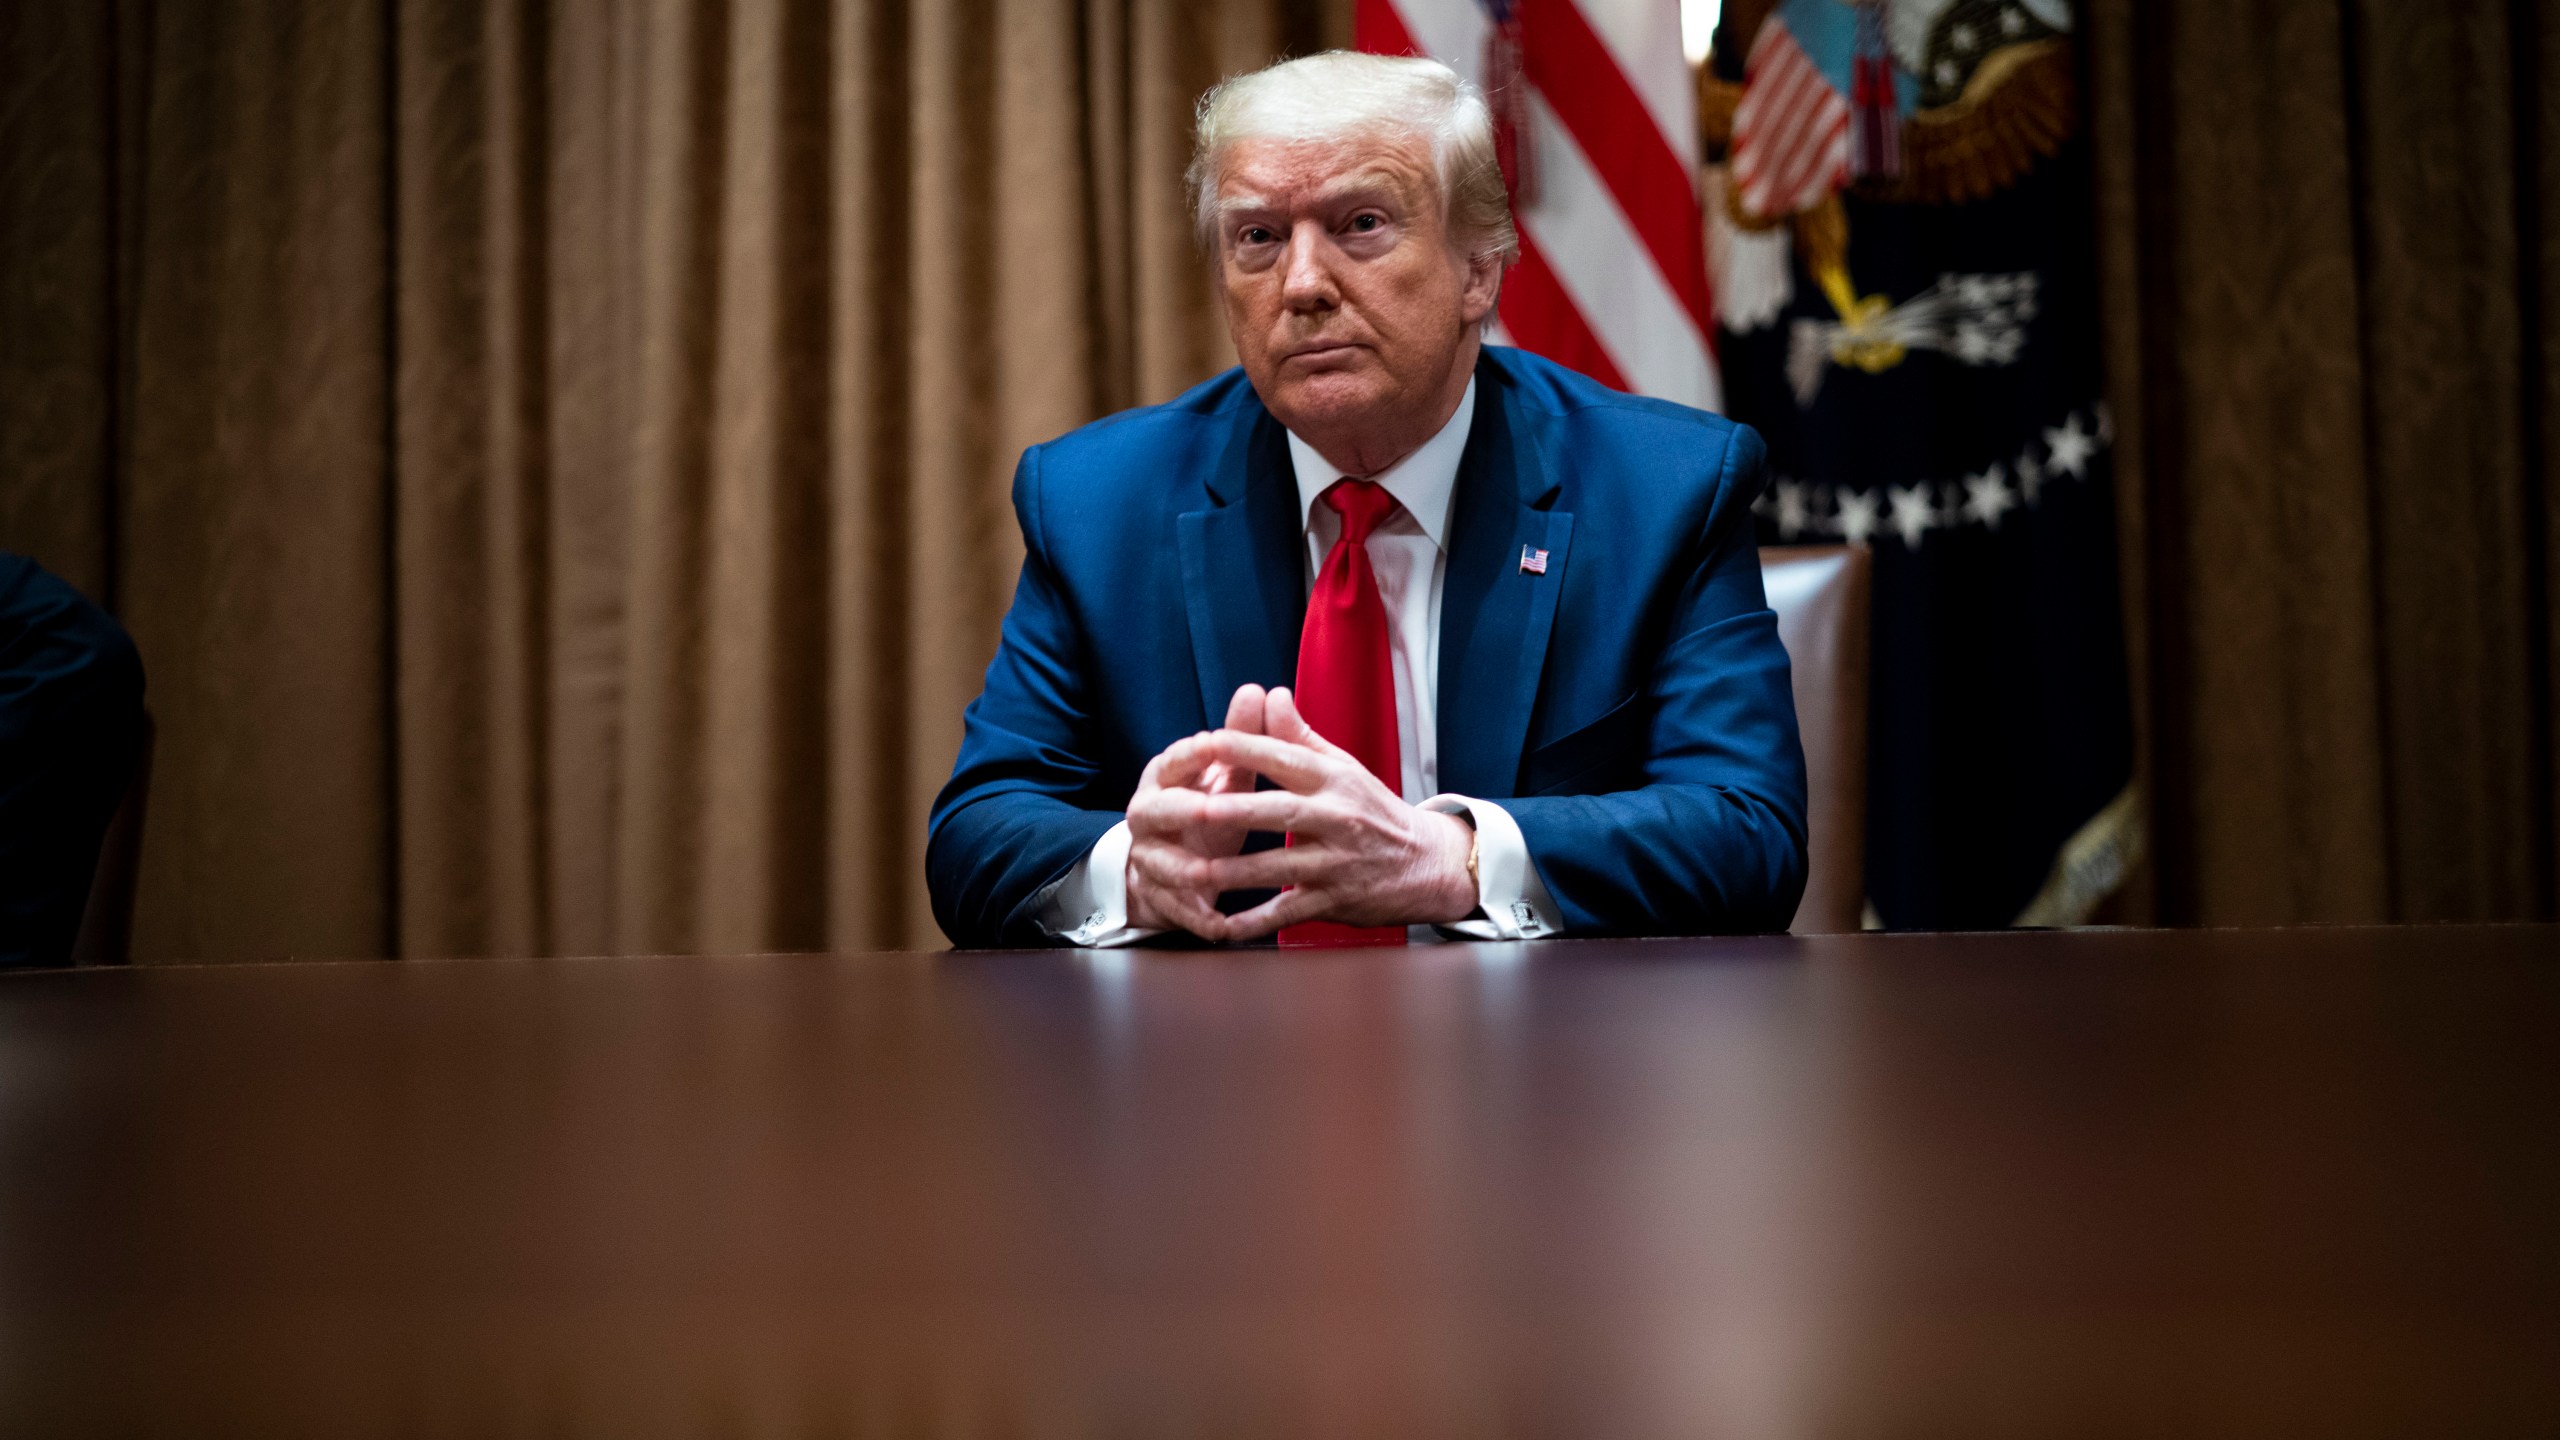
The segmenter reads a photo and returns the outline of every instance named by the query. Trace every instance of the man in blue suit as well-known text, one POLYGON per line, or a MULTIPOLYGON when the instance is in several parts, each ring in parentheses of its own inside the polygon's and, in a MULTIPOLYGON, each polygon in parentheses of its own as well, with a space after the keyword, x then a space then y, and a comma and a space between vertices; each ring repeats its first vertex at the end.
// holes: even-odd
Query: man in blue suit
POLYGON ((926 866, 938 922, 958 945, 1120 944, 1174 931, 1211 941, 1378 945, 1441 934, 1486 939, 1779 930, 1792 918, 1805 870, 1805 782, 1785 654, 1762 592, 1749 508, 1764 480, 1754 433, 1706 413, 1615 392, 1532 355, 1481 343, 1505 267, 1518 253, 1482 97, 1436 62, 1334 53, 1286 63, 1224 84, 1203 101, 1191 184, 1239 367, 1167 404, 1116 415, 1025 453, 1013 489, 1026 557, 1000 646, 931 819, 926 866))

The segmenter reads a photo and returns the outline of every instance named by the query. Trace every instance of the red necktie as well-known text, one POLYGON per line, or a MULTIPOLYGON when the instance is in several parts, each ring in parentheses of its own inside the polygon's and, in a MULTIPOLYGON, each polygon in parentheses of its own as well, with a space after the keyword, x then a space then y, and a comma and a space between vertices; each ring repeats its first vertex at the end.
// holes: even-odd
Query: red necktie
MULTIPOLYGON (((1318 499, 1342 516, 1341 534, 1326 556, 1309 597, 1299 651, 1296 693, 1300 713, 1314 730, 1361 761, 1391 791, 1402 794, 1400 748, 1387 615, 1364 542, 1379 524, 1399 507, 1393 497, 1373 482, 1345 479, 1328 488, 1318 499)), ((1282 946, 1403 945, 1408 940, 1404 926, 1363 927, 1313 920, 1282 928, 1277 939, 1282 946)))

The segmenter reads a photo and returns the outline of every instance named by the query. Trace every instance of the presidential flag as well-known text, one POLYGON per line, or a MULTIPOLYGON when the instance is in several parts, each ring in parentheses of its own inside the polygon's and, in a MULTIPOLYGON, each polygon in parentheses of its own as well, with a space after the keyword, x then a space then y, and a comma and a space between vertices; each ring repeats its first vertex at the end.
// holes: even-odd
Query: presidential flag
POLYGON ((2114 431, 2100 388, 2089 185, 2068 0, 1781 0, 1752 36, 1720 35, 1708 105, 1710 243, 1729 411, 1768 439, 1774 480, 1760 507, 1764 543, 1866 543, 1875 551, 1868 891, 1877 918, 1894 927, 1944 928, 2081 922, 2120 882, 2141 847, 2118 591, 2110 462, 2114 431))
POLYGON ((1699 139, 1695 80, 1684 55, 1677 0, 1355 0, 1355 44, 1365 52, 1430 55, 1483 87, 1494 113, 1522 247, 1521 260, 1505 278, 1494 339, 1538 352, 1618 388, 1708 409, 1722 409, 1722 390, 1710 343, 1714 323, 1696 181, 1699 139))

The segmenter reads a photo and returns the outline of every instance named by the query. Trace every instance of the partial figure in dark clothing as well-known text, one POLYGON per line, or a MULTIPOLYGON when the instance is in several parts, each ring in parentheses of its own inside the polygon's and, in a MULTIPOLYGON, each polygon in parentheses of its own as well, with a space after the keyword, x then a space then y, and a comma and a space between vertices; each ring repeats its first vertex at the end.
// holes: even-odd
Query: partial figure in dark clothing
POLYGON ((25 558, 0 552, 0 966, 67 964, 76 937, 106 829, 131 779, 142 737, 144 680, 138 652, 118 622, 71 586, 25 558))

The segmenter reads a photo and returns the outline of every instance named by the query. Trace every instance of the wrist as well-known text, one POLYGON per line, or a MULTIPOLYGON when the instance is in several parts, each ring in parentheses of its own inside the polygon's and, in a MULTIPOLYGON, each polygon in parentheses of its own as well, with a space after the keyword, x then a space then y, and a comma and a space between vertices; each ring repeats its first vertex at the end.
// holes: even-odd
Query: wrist
POLYGON ((1433 904, 1426 924, 1452 924, 1468 918, 1480 908, 1480 887, 1477 869, 1477 831, 1462 817, 1426 811, 1434 825, 1437 882, 1433 890, 1433 904))

